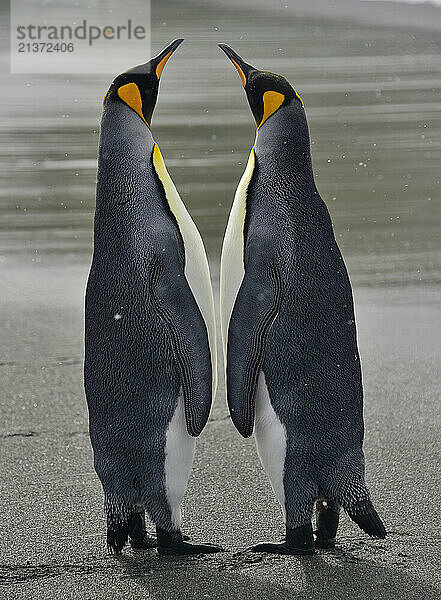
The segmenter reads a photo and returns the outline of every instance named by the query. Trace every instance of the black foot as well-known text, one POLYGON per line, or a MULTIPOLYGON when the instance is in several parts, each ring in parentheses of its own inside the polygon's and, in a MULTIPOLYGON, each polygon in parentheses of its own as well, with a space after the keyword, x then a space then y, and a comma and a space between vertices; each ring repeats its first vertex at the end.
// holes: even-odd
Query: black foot
POLYGON ((157 541, 156 537, 152 534, 144 530, 141 536, 133 537, 135 538, 129 537, 130 546, 134 549, 149 549, 157 547, 157 541))
POLYGON ((317 529, 316 533, 315 547, 319 549, 331 549, 335 548, 335 539, 339 522, 339 518, 340 506, 338 502, 331 500, 317 502, 317 515, 316 519, 317 529))
POLYGON ((295 529, 287 527, 285 541, 281 543, 264 543, 258 544, 248 549, 253 552, 263 552, 287 555, 310 555, 314 554, 314 541, 311 523, 295 529))
POLYGON ((128 524, 128 532, 130 544, 133 549, 147 549, 157 547, 157 541, 155 536, 147 532, 145 528, 145 517, 143 512, 134 512, 130 518, 128 524))
POLYGON ((248 550, 254 552, 261 552, 277 554, 290 555, 310 555, 314 554, 314 548, 310 549, 293 548, 289 546, 285 543, 261 543, 256 545, 249 548, 248 550))
POLYGON ((168 532, 158 527, 156 528, 157 538, 157 550, 160 555, 190 555, 223 552, 222 548, 218 546, 207 544, 192 544, 185 542, 180 531, 168 532))
POLYGON ((335 545, 336 541, 335 538, 321 538, 317 536, 316 540, 315 541, 315 548, 318 549, 335 549, 335 545))

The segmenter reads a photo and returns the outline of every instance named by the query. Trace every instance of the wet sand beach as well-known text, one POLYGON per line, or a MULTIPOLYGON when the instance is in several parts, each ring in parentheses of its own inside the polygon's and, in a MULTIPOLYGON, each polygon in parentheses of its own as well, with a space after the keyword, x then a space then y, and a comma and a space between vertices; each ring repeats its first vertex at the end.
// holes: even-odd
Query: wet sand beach
POLYGON ((61 267, 38 267, 39 286, 23 286, 23 275, 30 276, 29 267, 2 273, 7 293, 3 312, 8 334, 8 350, 2 349, 2 389, 3 405, 2 452, 2 596, 6 598, 146 598, 162 599, 203 598, 300 598, 333 598, 435 600, 440 593, 438 513, 438 381, 440 325, 438 289, 425 290, 423 297, 413 289, 413 298, 405 298, 399 290, 358 289, 356 302, 366 395, 365 400, 367 475, 373 497, 390 533, 385 541, 370 540, 344 515, 337 550, 305 558, 236 554, 252 543, 284 535, 280 512, 257 458, 252 441, 242 441, 227 418, 222 384, 209 422, 197 445, 195 464, 183 508, 185 530, 193 539, 221 543, 230 552, 201 558, 159 558, 154 551, 136 552, 126 549, 121 559, 107 557, 104 545, 104 525, 101 488, 93 470, 86 411, 82 393, 82 289, 87 273, 87 266, 72 266, 67 275, 61 267))
MULTIPOLYGON (((384 541, 371 540, 343 515, 336 551, 303 558, 246 554, 241 551, 252 543, 283 537, 281 513, 256 454, 253 441, 241 439, 228 418, 222 376, 209 423, 198 441, 194 466, 183 508, 183 529, 193 540, 220 543, 229 551, 215 556, 184 558, 158 557, 155 551, 135 552, 127 548, 120 559, 107 556, 101 488, 93 468, 82 379, 83 343, 83 298, 91 254, 97 136, 100 102, 109 82, 106 76, 7 76, 0 109, 0 252, 2 332, 0 351, 0 507, 0 596, 6 599, 126 599, 266 599, 435 600, 441 596, 439 504, 439 369, 441 349, 441 202, 439 171, 441 152, 441 63, 439 59, 441 8, 374 2, 319 2, 320 11, 307 2, 290 3, 284 13, 277 2, 255 3, 251 16, 246 3, 160 3, 152 2, 153 50, 178 36, 188 39, 165 71, 152 127, 173 177, 207 244, 217 301, 220 246, 232 198, 253 141, 254 127, 239 79, 215 44, 225 40, 251 63, 286 75, 303 97, 309 120, 317 185, 328 206, 353 284, 365 391, 367 483, 390 535, 384 541), (400 21, 391 22, 390 12, 400 12, 400 21)), ((0 12, 3 71, 7 70, 7 12, 0 12)))

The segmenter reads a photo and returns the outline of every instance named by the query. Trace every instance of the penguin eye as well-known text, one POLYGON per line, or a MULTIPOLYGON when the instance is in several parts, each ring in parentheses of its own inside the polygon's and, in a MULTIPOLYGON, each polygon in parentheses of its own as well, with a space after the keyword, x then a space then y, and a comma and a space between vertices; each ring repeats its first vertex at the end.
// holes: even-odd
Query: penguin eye
POLYGON ((134 83, 128 83, 118 88, 117 92, 119 97, 142 118, 144 122, 148 125, 148 124, 143 114, 142 107, 142 100, 140 92, 138 86, 134 83))
POLYGON ((278 110, 285 100, 285 95, 281 93, 274 91, 266 91, 263 95, 263 114, 262 119, 258 127, 261 127, 264 122, 273 114, 278 110))

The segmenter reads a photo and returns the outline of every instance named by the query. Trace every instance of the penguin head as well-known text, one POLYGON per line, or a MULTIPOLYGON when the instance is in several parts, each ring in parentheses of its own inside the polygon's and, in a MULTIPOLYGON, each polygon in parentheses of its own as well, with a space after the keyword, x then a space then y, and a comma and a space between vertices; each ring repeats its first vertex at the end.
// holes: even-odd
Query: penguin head
POLYGON ((132 108, 149 127, 156 102, 161 74, 169 58, 177 48, 183 41, 183 39, 176 39, 160 52, 158 55, 147 62, 134 67, 122 73, 115 78, 103 99, 103 107, 112 102, 122 102, 132 108))
POLYGON ((282 76, 270 72, 258 70, 244 61, 232 48, 225 44, 219 44, 219 46, 231 61, 237 70, 242 81, 252 113, 256 121, 257 129, 262 126, 265 121, 278 110, 282 107, 289 105, 297 109, 304 116, 303 102, 301 98, 286 79, 282 76))

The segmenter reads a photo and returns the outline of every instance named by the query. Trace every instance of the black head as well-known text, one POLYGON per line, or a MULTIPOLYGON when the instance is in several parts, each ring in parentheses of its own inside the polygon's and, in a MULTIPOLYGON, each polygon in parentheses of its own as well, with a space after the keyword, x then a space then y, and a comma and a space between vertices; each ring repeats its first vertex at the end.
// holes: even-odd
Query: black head
POLYGON ((225 44, 219 44, 219 46, 225 53, 234 65, 239 73, 254 117, 258 128, 274 113, 283 106, 292 105, 297 106, 303 113, 303 103, 301 98, 284 77, 273 73, 258 70, 244 61, 232 48, 225 44))
POLYGON ((135 111, 149 127, 156 102, 159 86, 159 81, 164 67, 170 57, 177 48, 183 41, 183 39, 176 39, 171 43, 155 57, 143 64, 134 67, 117 76, 112 83, 103 100, 103 107, 108 102, 123 102, 135 111))

